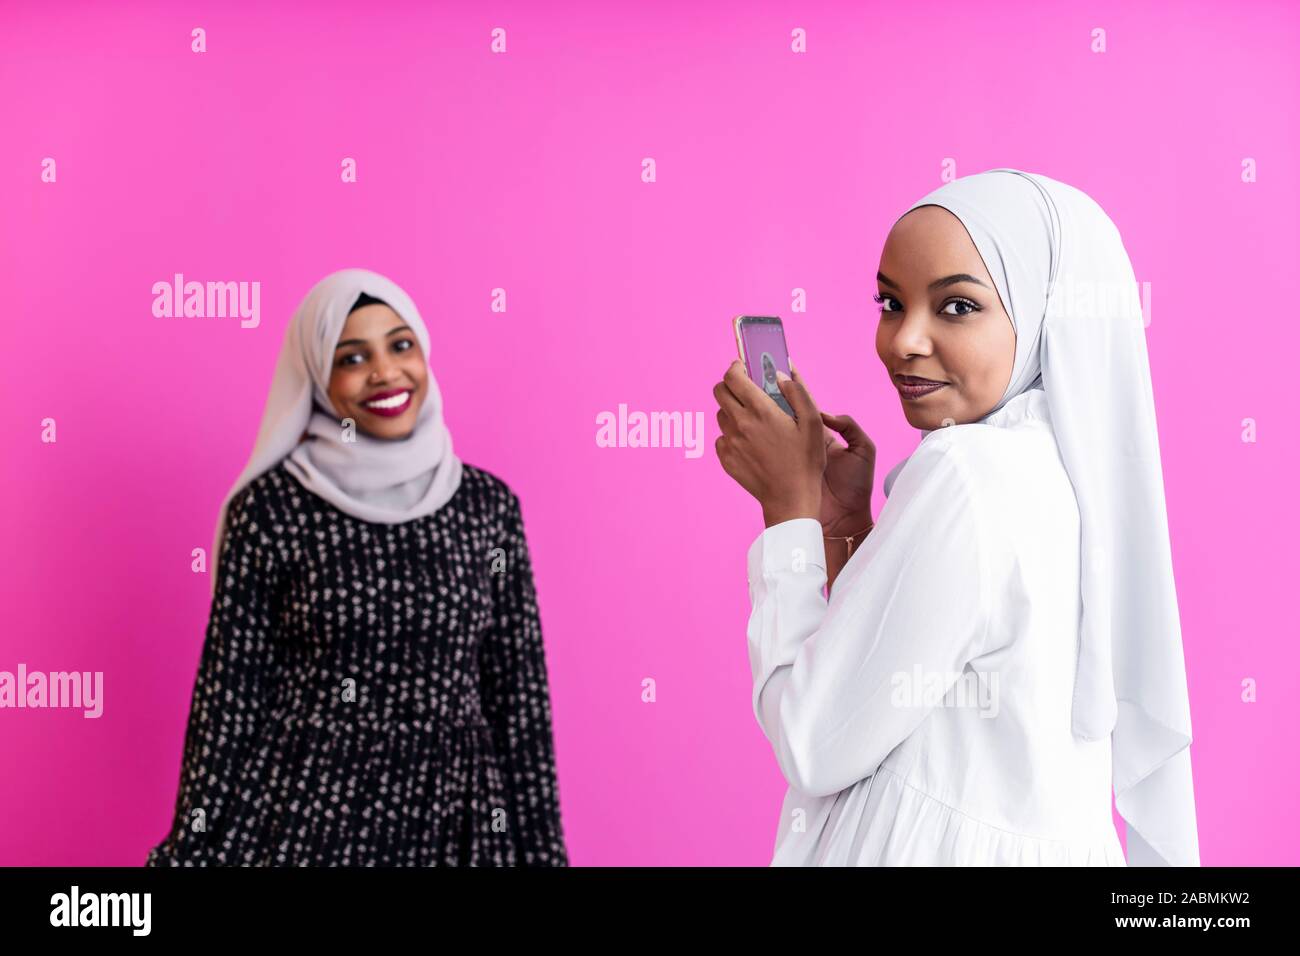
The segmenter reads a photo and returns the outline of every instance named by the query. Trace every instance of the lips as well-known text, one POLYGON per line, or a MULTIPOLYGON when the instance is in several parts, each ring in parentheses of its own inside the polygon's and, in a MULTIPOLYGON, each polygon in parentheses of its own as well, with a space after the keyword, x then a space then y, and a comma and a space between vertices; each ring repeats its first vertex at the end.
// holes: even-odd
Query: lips
POLYGON ((940 380, 934 380, 917 376, 898 374, 895 379, 908 384, 918 385, 947 384, 940 380))
POLYGON ((899 374, 895 376, 896 385, 901 395, 906 398, 918 398, 932 393, 946 386, 948 383, 916 376, 899 374))
POLYGON ((394 417, 405 412, 410 405, 412 393, 410 389, 397 389, 375 394, 360 404, 368 410, 375 414, 387 417, 394 417))

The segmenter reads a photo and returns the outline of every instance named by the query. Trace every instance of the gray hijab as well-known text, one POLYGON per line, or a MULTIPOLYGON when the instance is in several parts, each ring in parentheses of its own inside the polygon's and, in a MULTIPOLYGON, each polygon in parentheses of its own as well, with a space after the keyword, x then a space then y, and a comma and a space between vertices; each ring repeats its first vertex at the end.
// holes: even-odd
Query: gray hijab
POLYGON ((453 451, 451 435, 444 422, 440 390, 431 371, 428 376, 428 389, 412 433, 401 440, 379 439, 354 428, 346 441, 342 424, 327 396, 335 348, 349 313, 362 293, 388 304, 414 332, 427 359, 430 347, 428 332, 413 301, 400 287, 382 275, 362 269, 346 269, 327 276, 309 291, 289 321, 251 458, 222 503, 214 537, 211 583, 215 592, 228 507, 235 495, 254 479, 287 458, 286 467, 303 486, 347 514, 373 523, 396 524, 433 513, 448 501, 458 488, 464 467, 453 451))

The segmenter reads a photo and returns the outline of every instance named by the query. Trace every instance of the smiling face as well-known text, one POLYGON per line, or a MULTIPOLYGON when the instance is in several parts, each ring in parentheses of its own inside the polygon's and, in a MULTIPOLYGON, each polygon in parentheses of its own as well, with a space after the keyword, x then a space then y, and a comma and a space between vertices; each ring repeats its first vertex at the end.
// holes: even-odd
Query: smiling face
POLYGON ((406 438, 413 431, 419 410, 427 394, 428 370, 426 359, 415 334, 391 307, 381 304, 368 304, 350 313, 341 332, 332 367, 328 395, 339 418, 352 418, 360 430, 374 437, 388 439, 406 438))
POLYGON ((980 254, 958 217, 939 206, 921 206, 902 217, 891 230, 882 252, 878 278, 880 316, 876 339, 877 352, 898 392, 906 418, 913 427, 926 430, 976 421, 988 413, 1003 396, 1014 368, 1015 330, 980 254), (908 377, 945 383, 939 387, 907 386, 908 377))

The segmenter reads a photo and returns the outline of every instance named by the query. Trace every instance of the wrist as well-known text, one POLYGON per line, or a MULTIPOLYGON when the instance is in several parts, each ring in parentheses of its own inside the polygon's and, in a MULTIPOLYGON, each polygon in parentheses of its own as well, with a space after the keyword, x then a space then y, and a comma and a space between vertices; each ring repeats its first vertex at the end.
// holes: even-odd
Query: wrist
POLYGON ((770 527, 783 522, 800 518, 810 518, 817 521, 820 509, 820 501, 812 498, 807 498, 802 500, 783 503, 766 503, 762 505, 763 516, 765 527, 770 527))
POLYGON ((822 524, 823 536, 841 538, 852 536, 856 538, 860 537, 874 526, 874 520, 869 511, 838 517, 822 524))
POLYGON ((856 516, 847 516, 829 524, 834 527, 822 526, 827 555, 831 554, 832 550, 843 546, 843 559, 846 565, 856 549, 860 547, 874 527, 874 523, 868 514, 856 516))

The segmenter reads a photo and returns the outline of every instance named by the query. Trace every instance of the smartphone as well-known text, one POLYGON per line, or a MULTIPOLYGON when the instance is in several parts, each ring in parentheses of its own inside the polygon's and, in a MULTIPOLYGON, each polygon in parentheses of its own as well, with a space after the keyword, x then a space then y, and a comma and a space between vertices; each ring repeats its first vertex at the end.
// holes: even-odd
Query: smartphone
POLYGON ((795 412, 780 391, 776 374, 778 370, 790 375, 789 358, 781 319, 777 317, 737 315, 733 321, 739 354, 750 378, 771 397, 786 414, 795 418, 795 412))

